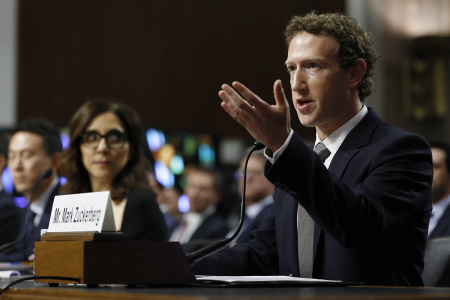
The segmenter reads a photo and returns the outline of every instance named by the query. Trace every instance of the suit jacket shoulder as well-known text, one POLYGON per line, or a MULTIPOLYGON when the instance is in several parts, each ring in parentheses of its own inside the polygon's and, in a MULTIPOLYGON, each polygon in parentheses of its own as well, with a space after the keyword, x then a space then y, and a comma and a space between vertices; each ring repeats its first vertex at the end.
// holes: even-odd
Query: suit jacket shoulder
POLYGON ((9 195, 2 189, 0 192, 0 245, 4 245, 2 244, 13 241, 18 237, 20 228, 20 221, 21 219, 20 208, 15 205, 13 198, 9 195))
POLYGON ((251 222, 239 235, 236 242, 243 243, 247 242, 251 239, 251 235, 252 231, 258 229, 262 223, 265 218, 269 215, 271 210, 273 206, 273 202, 262 209, 260 212, 251 222))
POLYGON ((154 193, 149 190, 140 189, 131 192, 127 197, 127 202, 124 213, 122 225, 122 230, 127 237, 128 240, 141 240, 162 241, 167 240, 167 229, 163 215, 160 210, 155 197, 154 193))
POLYGON ((206 218, 203 222, 194 233, 190 240, 211 239, 224 238, 228 232, 228 227, 225 219, 221 217, 218 213, 214 213, 206 218))

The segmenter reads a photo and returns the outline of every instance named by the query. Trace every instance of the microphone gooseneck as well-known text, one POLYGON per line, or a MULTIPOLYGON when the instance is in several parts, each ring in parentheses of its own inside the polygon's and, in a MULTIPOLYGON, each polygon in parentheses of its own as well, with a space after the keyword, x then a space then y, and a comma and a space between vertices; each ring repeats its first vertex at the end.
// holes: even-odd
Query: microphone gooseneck
POLYGON ((25 219, 25 225, 22 233, 20 237, 16 240, 15 241, 6 243, 0 246, 0 253, 4 252, 10 249, 19 243, 25 238, 27 231, 27 230, 29 223, 29 219, 31 203, 33 199, 33 193, 35 189, 43 180, 48 178, 53 174, 53 170, 52 169, 48 169, 44 171, 42 175, 36 182, 33 186, 30 191, 30 196, 26 210, 25 219))
POLYGON ((242 198, 241 203, 241 211, 240 220, 238 226, 233 235, 228 238, 220 240, 215 242, 192 253, 186 255, 188 262, 192 265, 196 262, 222 249, 235 239, 239 233, 243 225, 245 216, 245 202, 246 180, 246 174, 248 161, 251 155, 254 151, 258 151, 263 149, 267 147, 258 141, 256 141, 252 147, 247 157, 244 165, 243 178, 242 198))

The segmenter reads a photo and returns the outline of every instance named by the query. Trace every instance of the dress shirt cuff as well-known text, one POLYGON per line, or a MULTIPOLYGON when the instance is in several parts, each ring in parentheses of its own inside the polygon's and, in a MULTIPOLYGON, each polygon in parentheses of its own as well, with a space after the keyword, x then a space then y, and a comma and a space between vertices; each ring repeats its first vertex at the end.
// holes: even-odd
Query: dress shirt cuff
POLYGON ((289 134, 284 144, 274 153, 272 153, 272 151, 266 147, 264 153, 265 156, 271 164, 274 164, 283 153, 287 147, 292 137, 293 133, 294 133, 292 129, 291 129, 289 134))

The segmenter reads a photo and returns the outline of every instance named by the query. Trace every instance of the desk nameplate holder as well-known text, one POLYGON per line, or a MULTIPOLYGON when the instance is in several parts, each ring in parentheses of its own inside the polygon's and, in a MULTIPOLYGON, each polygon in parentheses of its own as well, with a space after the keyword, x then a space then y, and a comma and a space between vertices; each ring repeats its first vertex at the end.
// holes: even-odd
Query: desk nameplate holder
MULTIPOLYGON (((41 242, 35 242, 35 276, 59 276, 79 278, 81 283, 95 286, 99 284, 160 285, 172 285, 189 284, 195 282, 195 277, 186 256, 179 243, 175 242, 129 241, 121 241, 123 234, 111 233, 83 232, 51 233, 47 232, 41 236, 41 242)), ((46 282, 52 285, 56 285, 60 283, 77 283, 63 280, 41 279, 35 282, 46 282)))

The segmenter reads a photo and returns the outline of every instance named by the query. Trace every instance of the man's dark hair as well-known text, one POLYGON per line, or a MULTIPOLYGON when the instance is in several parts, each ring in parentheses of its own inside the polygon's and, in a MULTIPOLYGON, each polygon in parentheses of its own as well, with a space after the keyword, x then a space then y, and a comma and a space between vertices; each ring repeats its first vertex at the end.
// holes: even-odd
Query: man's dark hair
POLYGON ((337 39, 339 43, 338 56, 338 60, 341 68, 348 68, 354 66, 355 61, 360 58, 365 61, 367 68, 363 79, 358 86, 359 96, 362 103, 371 93, 373 83, 372 78, 376 60, 380 57, 375 48, 375 44, 373 36, 360 27, 359 23, 355 19, 349 18, 343 14, 337 13, 318 14, 317 12, 312 12, 302 16, 294 16, 289 22, 285 32, 285 39, 288 46, 293 38, 298 34, 302 32, 307 32, 311 34, 316 34, 325 33, 337 39))
POLYGON ((16 133, 21 131, 34 133, 42 136, 43 140, 43 144, 48 156, 50 156, 55 153, 62 152, 62 145, 60 137, 60 133, 56 126, 50 122, 44 119, 26 119, 16 126, 13 131, 13 135, 16 133))
POLYGON ((450 144, 446 142, 442 141, 433 141, 429 143, 429 144, 431 148, 435 148, 443 150, 446 154, 446 158, 445 161, 448 173, 449 171, 450 173, 450 144))
POLYGON ((0 131, 0 154, 2 154, 7 158, 9 142, 10 139, 6 132, 0 131))

